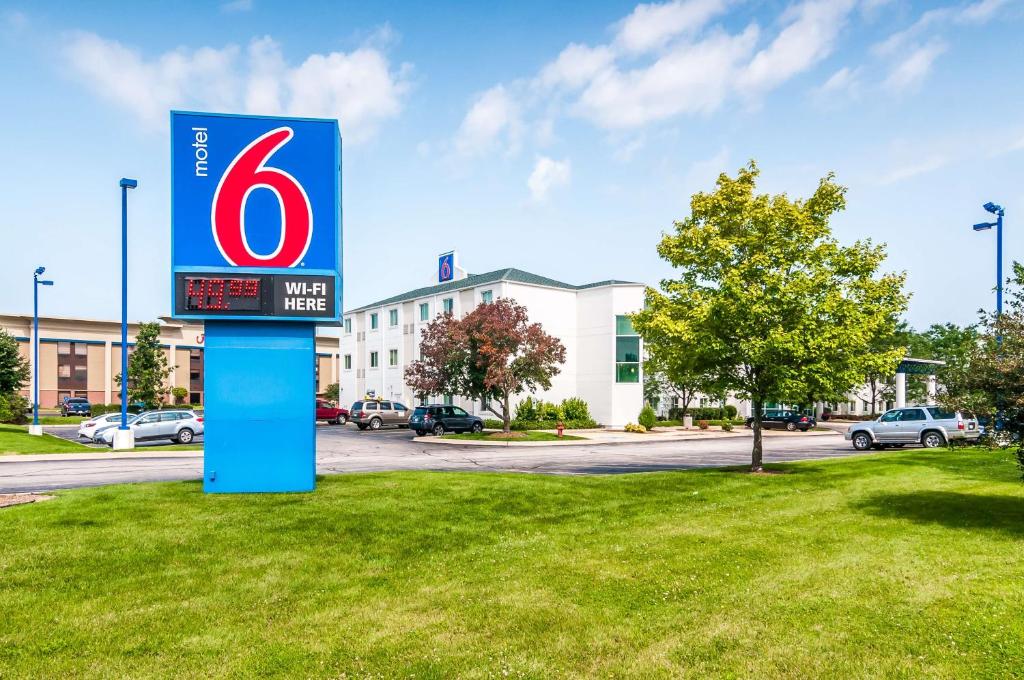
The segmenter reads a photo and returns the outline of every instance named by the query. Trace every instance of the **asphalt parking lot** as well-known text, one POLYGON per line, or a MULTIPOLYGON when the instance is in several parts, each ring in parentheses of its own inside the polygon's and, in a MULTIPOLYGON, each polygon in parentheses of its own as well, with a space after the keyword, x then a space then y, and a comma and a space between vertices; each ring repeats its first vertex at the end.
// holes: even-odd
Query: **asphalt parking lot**
MULTIPOLYGON (((377 431, 360 431, 353 426, 317 425, 317 470, 319 474, 396 471, 459 471, 577 475, 646 472, 743 465, 749 463, 751 440, 748 432, 732 437, 701 440, 595 444, 568 446, 517 447, 504 444, 473 447, 422 442, 408 429, 384 429, 377 431)), ((200 452, 163 451, 161 446, 151 446, 152 453, 126 455, 122 457, 102 456, 107 451, 96 451, 102 459, 84 460, 55 456, 50 460, 33 460, 29 457, 7 456, 0 462, 0 492, 23 492, 118 483, 201 479, 203 462, 200 452)), ((840 435, 809 436, 798 434, 765 437, 765 462, 786 462, 858 455, 840 435)))
MULTIPOLYGON (((92 448, 99 450, 108 450, 109 447, 79 438, 77 433, 79 428, 79 424, 71 424, 67 425, 61 425, 43 426, 44 433, 48 434, 92 448)), ((166 441, 157 441, 153 442, 140 442, 136 444, 137 448, 146 447, 160 447, 170 444, 166 441)), ((195 444, 200 444, 204 441, 202 435, 197 435, 194 440, 195 444)))

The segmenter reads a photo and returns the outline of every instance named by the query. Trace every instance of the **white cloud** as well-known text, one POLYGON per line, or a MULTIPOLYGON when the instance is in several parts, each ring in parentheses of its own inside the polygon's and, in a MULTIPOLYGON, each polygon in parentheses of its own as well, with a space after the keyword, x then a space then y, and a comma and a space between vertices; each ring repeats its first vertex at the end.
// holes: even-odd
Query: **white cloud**
POLYGON ((962 9, 957 19, 962 22, 973 23, 983 23, 989 20, 1004 6, 1008 4, 1008 0, 980 0, 962 9))
POLYGON ((834 93, 847 91, 857 84, 858 75, 857 71, 848 67, 842 67, 831 76, 821 87, 819 91, 823 93, 834 93))
POLYGON ((885 88, 893 92, 902 92, 916 89, 927 76, 931 70, 934 61, 947 50, 947 45, 940 41, 934 40, 929 43, 915 49, 908 55, 897 63, 883 84, 885 88))
POLYGON ((678 36, 691 34, 702 28, 714 17, 724 12, 728 4, 727 0, 676 0, 659 4, 641 4, 636 6, 632 13, 619 23, 615 44, 626 52, 641 53, 661 48, 670 40, 678 36))
POLYGON ((543 202, 547 197, 550 190, 556 187, 568 184, 571 176, 571 165, 569 160, 556 161, 548 157, 539 157, 527 181, 527 185, 534 201, 543 202))
POLYGON ((288 66, 277 43, 269 37, 254 39, 244 53, 234 46, 221 48, 175 49, 148 60, 136 50, 91 33, 80 33, 70 36, 64 55, 70 72, 83 85, 135 115, 147 128, 164 129, 171 108, 194 108, 262 114, 281 114, 337 118, 347 142, 360 142, 371 136, 381 121, 399 114, 403 96, 409 87, 406 65, 393 72, 384 53, 364 46, 349 53, 310 54, 300 66, 288 66))
POLYGON ((244 12, 252 10, 253 6, 253 0, 231 0, 221 4, 221 11, 227 13, 244 12))
POLYGON ((504 85, 498 85, 477 96, 472 106, 465 116, 456 137, 455 146, 458 152, 465 155, 471 155, 483 153, 497 146, 503 146, 507 152, 513 152, 518 149, 522 128, 518 106, 504 85))
POLYGON ((612 68, 598 75, 583 92, 575 109, 579 114, 608 129, 634 127, 683 113, 708 113, 718 108, 728 93, 737 68, 751 54, 758 32, 755 26, 750 26, 741 34, 733 36, 720 32, 698 43, 681 45, 662 56, 649 66, 624 72, 612 68))
POLYGON ((829 55, 834 48, 836 39, 854 5, 854 0, 810 0, 787 10, 786 15, 792 20, 776 37, 768 47, 758 52, 740 78, 740 87, 758 91, 762 91, 773 88, 806 70, 829 55))
POLYGON ((943 156, 932 156, 923 160, 895 168, 880 178, 879 183, 884 184, 893 184, 923 174, 934 171, 946 166, 950 160, 943 156))
POLYGON ((541 85, 547 87, 562 86, 577 88, 588 82, 600 72, 610 66, 614 59, 614 52, 607 46, 601 46, 594 48, 580 44, 572 43, 559 54, 556 60, 543 67, 538 78, 541 85))

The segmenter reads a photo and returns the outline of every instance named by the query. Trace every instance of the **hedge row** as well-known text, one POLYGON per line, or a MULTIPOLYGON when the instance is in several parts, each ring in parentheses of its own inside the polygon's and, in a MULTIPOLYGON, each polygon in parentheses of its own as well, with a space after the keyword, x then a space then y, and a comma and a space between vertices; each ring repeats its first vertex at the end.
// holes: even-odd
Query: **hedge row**
MULTIPOLYGON (((558 423, 554 421, 534 421, 512 420, 511 425, 511 430, 521 431, 547 429, 556 429, 558 423)), ((565 429, 589 429, 599 427, 599 424, 592 420, 568 420, 562 421, 565 429)), ((485 419, 484 424, 485 428, 490 429, 503 429, 503 423, 501 420, 493 419, 485 419)))

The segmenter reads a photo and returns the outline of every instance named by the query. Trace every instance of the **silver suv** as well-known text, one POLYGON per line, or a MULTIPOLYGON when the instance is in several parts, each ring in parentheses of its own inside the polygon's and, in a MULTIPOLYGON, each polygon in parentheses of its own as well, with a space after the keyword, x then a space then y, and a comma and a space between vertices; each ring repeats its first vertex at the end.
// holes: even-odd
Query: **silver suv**
POLYGON ((386 400, 364 400, 354 402, 349 409, 349 421, 355 423, 360 430, 370 429, 374 431, 386 425, 392 425, 400 427, 407 427, 410 413, 406 406, 400 403, 386 400))
POLYGON ((845 434, 845 438, 851 441, 856 450, 865 450, 872 448, 880 449, 890 446, 901 447, 907 444, 920 444, 927 448, 935 448, 954 440, 975 441, 981 436, 977 419, 968 413, 954 412, 933 406, 900 408, 887 411, 877 419, 851 425, 845 434))
MULTIPOLYGON (((128 428, 134 432, 135 442, 162 440, 171 440, 181 444, 190 444, 196 436, 204 434, 204 417, 189 410, 172 410, 168 409, 142 413, 127 421, 128 428)), ((113 426, 96 433, 95 438, 97 442, 112 446, 114 434, 117 429, 117 423, 113 426)))

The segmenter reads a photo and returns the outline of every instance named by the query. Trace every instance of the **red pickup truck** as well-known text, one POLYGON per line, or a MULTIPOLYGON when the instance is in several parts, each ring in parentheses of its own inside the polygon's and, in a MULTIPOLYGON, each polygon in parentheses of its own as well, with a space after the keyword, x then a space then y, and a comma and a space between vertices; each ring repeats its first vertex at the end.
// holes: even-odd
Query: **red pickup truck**
POLYGON ((316 420, 322 420, 327 421, 332 424, 343 425, 349 420, 349 410, 337 407, 330 402, 319 399, 316 402, 316 420))

